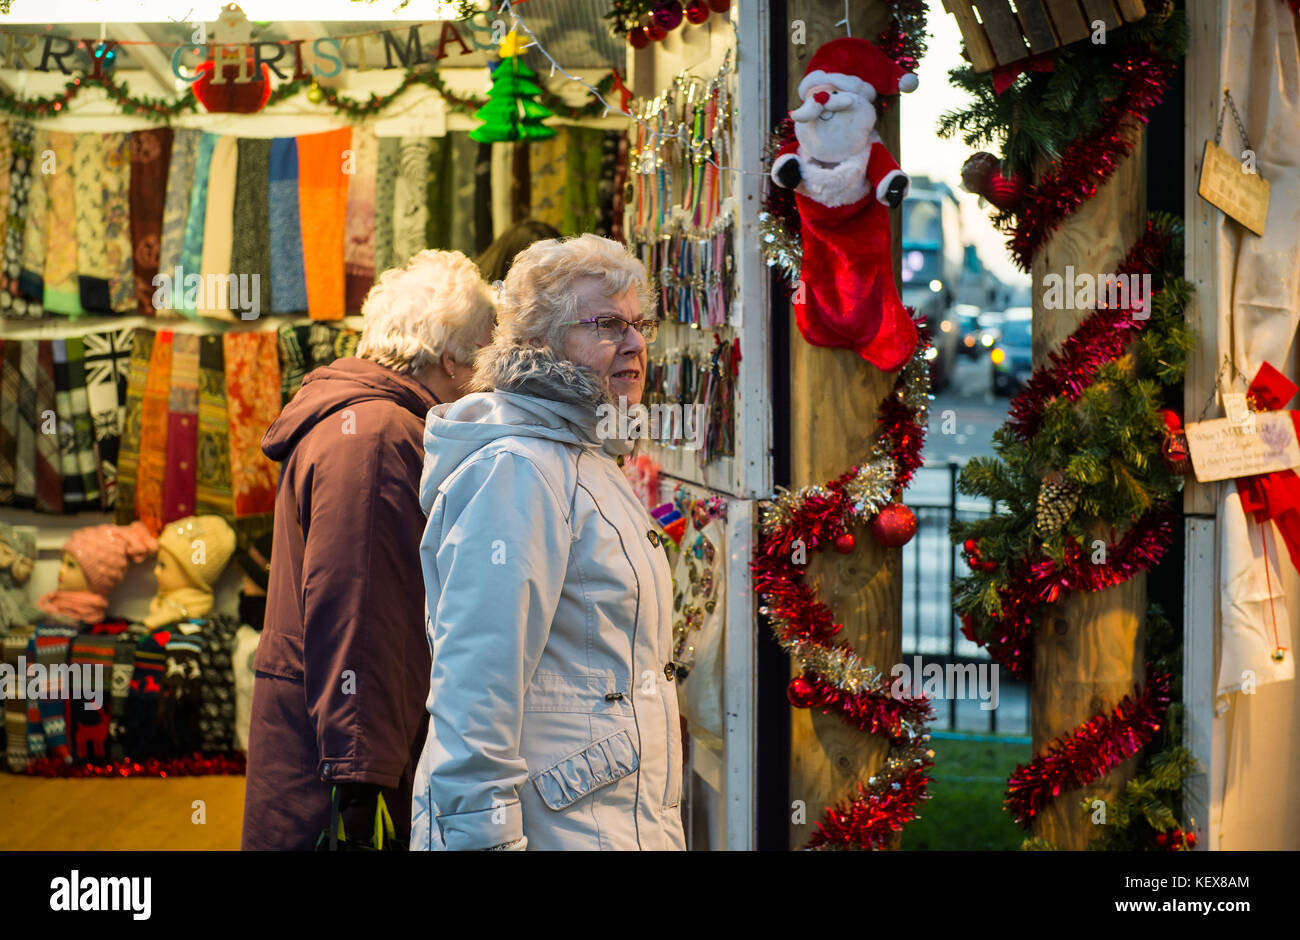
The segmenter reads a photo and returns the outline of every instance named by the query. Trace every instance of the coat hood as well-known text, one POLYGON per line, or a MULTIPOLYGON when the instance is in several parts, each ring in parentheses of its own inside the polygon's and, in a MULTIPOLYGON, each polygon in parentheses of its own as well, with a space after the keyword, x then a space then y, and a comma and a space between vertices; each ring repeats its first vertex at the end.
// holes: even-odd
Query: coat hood
POLYGON ((300 439, 320 422, 340 411, 366 401, 389 401, 406 409, 422 419, 437 402, 431 392, 413 378, 372 361, 349 357, 315 369, 306 376, 301 388, 268 429, 262 441, 263 454, 277 462, 286 460, 300 439))
POLYGON ((597 434, 598 408, 609 401, 602 384, 590 369, 556 357, 549 349, 512 344, 487 346, 476 363, 475 387, 484 390, 469 394, 455 402, 437 406, 428 413, 424 435, 425 463, 420 486, 420 504, 428 515, 441 484, 465 459, 486 445, 505 437, 537 438, 589 449, 602 449, 613 457, 630 452, 629 442, 603 439, 597 434))

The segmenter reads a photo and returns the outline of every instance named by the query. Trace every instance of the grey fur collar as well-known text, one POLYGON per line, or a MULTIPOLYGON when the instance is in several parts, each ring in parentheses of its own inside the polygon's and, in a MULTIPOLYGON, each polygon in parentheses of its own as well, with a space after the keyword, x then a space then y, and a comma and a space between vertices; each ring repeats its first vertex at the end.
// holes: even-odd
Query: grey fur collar
POLYGON ((492 345, 483 349, 476 359, 475 391, 501 391, 529 395, 545 399, 595 407, 609 400, 607 391, 592 370, 567 360, 558 359, 550 348, 510 343, 492 345))

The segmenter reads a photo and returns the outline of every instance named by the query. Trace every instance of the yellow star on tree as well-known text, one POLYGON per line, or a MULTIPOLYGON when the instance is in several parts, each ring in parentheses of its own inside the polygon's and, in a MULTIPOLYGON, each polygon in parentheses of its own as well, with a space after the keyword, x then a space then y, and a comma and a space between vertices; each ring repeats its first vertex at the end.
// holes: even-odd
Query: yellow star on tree
POLYGON ((523 50, 516 30, 511 30, 500 43, 498 53, 501 59, 511 58, 519 56, 523 50))

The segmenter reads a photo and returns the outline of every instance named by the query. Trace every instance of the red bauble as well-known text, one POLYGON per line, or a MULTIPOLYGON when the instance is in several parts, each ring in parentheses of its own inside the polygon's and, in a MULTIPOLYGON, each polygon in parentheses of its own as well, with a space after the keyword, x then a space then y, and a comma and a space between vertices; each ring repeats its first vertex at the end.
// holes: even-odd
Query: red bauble
MULTIPOLYGON (((253 113, 261 110, 269 99, 271 92, 270 73, 267 64, 261 64, 261 78, 254 75, 249 81, 241 83, 235 81, 240 72, 240 65, 227 62, 223 64, 223 84, 213 84, 211 80, 214 72, 214 60, 207 60, 196 67, 199 76, 192 84, 195 96, 209 113, 253 113)), ((247 72, 252 75, 254 61, 251 57, 246 57, 247 72)))
POLYGON ((708 5, 711 11, 715 13, 724 13, 728 11, 730 7, 730 0, 708 0, 708 5))
POLYGON ((961 170, 963 188, 986 199, 996 207, 1005 211, 1016 210, 1023 201, 1027 183, 1023 174, 1017 173, 1008 178, 1002 174, 998 158, 988 152, 979 152, 967 159, 961 170))
POLYGON ((872 533, 877 542, 887 547, 900 547, 910 541, 917 531, 917 520, 912 510, 902 503, 894 503, 884 507, 872 521, 872 533))
POLYGON ((1000 170, 995 170, 991 175, 989 181, 989 191, 985 194, 988 201, 996 207, 1005 211, 1015 211, 1023 204, 1027 183, 1024 173, 1016 173, 1009 177, 1004 176, 1000 170))
POLYGON ((1157 845, 1163 847, 1167 845, 1169 838, 1165 832, 1159 832, 1155 837, 1155 841, 1157 845))
POLYGON ((683 17, 683 8, 679 0, 667 0, 667 2, 657 3, 653 9, 651 16, 654 23, 666 31, 671 31, 681 24, 683 17))
POLYGON ((967 539, 963 544, 964 552, 968 555, 973 557, 978 555, 979 550, 977 541, 973 539, 967 539))
POLYGON ((814 704, 816 693, 810 682, 802 675, 791 680, 787 688, 787 697, 792 706, 799 708, 809 708, 814 704))
POLYGON ((663 40, 668 32, 653 21, 645 26, 644 31, 648 39, 652 42, 657 42, 663 40))
POLYGON ((708 4, 703 0, 687 0, 684 9, 685 18, 693 25, 700 25, 707 21, 710 14, 708 4))
POLYGON ((627 34, 627 38, 628 44, 637 49, 642 49, 648 46, 650 39, 644 28, 638 26, 631 29, 627 34))
POLYGON ((846 532, 838 536, 834 541, 834 546, 837 552, 844 554, 849 554, 853 552, 856 544, 856 539, 852 533, 846 532))

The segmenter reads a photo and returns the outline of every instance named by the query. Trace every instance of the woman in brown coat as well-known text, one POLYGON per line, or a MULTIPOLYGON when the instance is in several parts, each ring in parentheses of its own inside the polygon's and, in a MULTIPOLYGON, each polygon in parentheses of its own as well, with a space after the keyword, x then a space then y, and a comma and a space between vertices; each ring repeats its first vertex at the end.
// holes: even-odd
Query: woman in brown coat
POLYGON ((422 439, 426 413, 436 404, 461 398, 473 376, 473 356, 490 341, 495 312, 491 293, 471 261, 459 252, 423 251, 401 268, 384 272, 362 306, 365 323, 356 358, 346 358, 312 372, 262 440, 264 453, 283 464, 276 500, 273 551, 264 630, 256 657, 242 842, 244 849, 311 850, 330 821, 332 787, 339 787, 348 838, 367 839, 376 796, 382 790, 402 845, 408 839, 412 775, 424 741, 430 657, 424 631, 424 594, 418 549, 425 522, 417 491, 424 455, 422 439))

